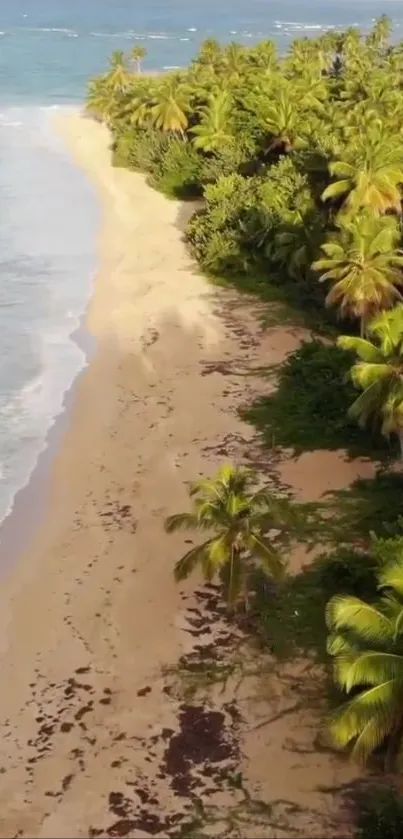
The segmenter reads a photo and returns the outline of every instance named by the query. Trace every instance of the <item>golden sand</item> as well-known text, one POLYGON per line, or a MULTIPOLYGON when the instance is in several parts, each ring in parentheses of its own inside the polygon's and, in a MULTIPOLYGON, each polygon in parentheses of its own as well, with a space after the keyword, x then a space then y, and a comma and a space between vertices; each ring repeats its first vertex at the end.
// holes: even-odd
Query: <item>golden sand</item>
MULTIPOLYGON (((164 516, 188 508, 186 482, 214 471, 222 461, 245 459, 254 453, 253 430, 240 421, 235 408, 266 388, 268 383, 246 374, 263 364, 278 363, 300 340, 299 332, 281 327, 261 332, 256 305, 231 293, 211 289, 192 266, 177 225, 178 206, 149 188, 141 176, 111 167, 107 129, 78 115, 59 117, 56 126, 97 190, 103 213, 99 242, 99 270, 88 317, 88 328, 97 340, 97 354, 78 383, 70 424, 52 468, 51 490, 44 523, 2 587, 0 608, 2 689, 0 695, 2 731, 0 798, 0 837, 170 836, 194 793, 209 807, 210 835, 232 836, 226 816, 243 821, 242 836, 288 836, 291 826, 299 836, 345 835, 338 804, 326 789, 351 779, 353 771, 336 758, 314 748, 321 708, 320 678, 308 662, 295 662, 288 669, 262 660, 263 678, 248 675, 240 682, 236 667, 224 691, 213 689, 209 705, 197 697, 185 707, 173 688, 172 668, 198 644, 224 644, 229 631, 224 619, 202 620, 201 595, 194 597, 195 580, 180 590, 173 583, 172 568, 187 539, 163 532, 164 516), (271 816, 252 816, 245 808, 242 790, 228 789, 228 777, 240 770, 251 794, 272 805, 271 816)), ((284 464, 284 478, 307 498, 320 495, 321 455, 284 464)), ((325 464, 323 488, 349 483, 360 468, 333 454, 325 464)))

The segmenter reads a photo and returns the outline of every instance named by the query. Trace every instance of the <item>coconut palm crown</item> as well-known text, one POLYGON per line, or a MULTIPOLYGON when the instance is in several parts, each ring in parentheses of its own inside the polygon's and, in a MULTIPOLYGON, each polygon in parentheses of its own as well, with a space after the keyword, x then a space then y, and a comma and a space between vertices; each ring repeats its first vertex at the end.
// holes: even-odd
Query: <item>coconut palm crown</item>
POLYGON ((203 543, 192 548, 176 562, 174 571, 176 580, 180 581, 186 578, 199 566, 205 581, 212 581, 218 576, 224 584, 224 596, 230 608, 245 598, 253 568, 260 568, 263 573, 278 579, 283 575, 284 563, 276 536, 287 526, 296 522, 296 515, 289 501, 275 496, 266 489, 256 489, 256 477, 249 469, 228 465, 221 467, 213 478, 199 481, 192 485, 189 492, 193 507, 193 511, 170 516, 165 523, 165 529, 169 533, 184 529, 206 532, 210 535, 203 543))
POLYGON ((341 749, 351 748, 353 758, 364 763, 379 747, 386 746, 385 765, 388 770, 393 770, 402 744, 403 730, 403 556, 399 561, 385 567, 379 574, 379 585, 382 595, 377 603, 368 603, 356 597, 338 595, 332 598, 326 608, 326 619, 330 634, 328 640, 328 651, 334 660, 333 675, 337 686, 352 697, 331 714, 328 723, 327 739, 334 748, 341 749))
POLYGON ((398 436, 403 458, 403 304, 398 304, 394 309, 380 313, 367 327, 368 339, 359 338, 351 336, 341 336, 338 340, 338 345, 344 349, 355 352, 359 358, 351 367, 350 375, 355 386, 362 391, 350 408, 350 415, 364 426, 372 419, 380 425, 382 433, 387 437, 393 433, 398 436))

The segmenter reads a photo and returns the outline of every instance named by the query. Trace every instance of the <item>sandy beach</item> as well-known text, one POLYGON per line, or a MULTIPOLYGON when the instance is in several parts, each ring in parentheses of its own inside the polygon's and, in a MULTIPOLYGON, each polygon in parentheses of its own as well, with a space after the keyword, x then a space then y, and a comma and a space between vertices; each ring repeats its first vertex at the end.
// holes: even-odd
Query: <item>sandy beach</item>
MULTIPOLYGON (((179 206, 150 189, 141 176, 111 167, 107 129, 76 114, 57 118, 57 129, 97 190, 104 214, 99 237, 99 266, 86 326, 97 342, 97 353, 78 383, 70 423, 54 462, 45 519, 2 586, 0 607, 2 752, 0 763, 0 837, 175 836, 195 795, 222 814, 214 826, 214 835, 232 835, 224 814, 236 811, 242 820, 241 790, 226 788, 223 778, 241 772, 249 790, 272 807, 266 826, 248 816, 242 829, 245 836, 346 836, 340 811, 331 790, 354 779, 354 768, 315 747, 321 699, 306 700, 319 686, 315 670, 308 662, 294 662, 292 671, 271 669, 262 681, 252 673, 235 693, 236 677, 207 701, 178 699, 172 674, 183 656, 192 656, 195 646, 213 641, 224 646, 229 630, 212 593, 194 592, 195 580, 178 589, 171 572, 187 538, 164 534, 164 516, 188 508, 186 482, 215 471, 220 462, 249 459, 254 454, 253 429, 241 422, 236 409, 268 384, 250 373, 263 364, 276 364, 298 345, 302 332, 281 326, 261 331, 257 303, 208 286, 189 260, 177 222, 179 206), (217 619, 215 626, 199 623, 205 600, 217 619)), ((370 476, 374 467, 364 462, 348 463, 340 453, 314 453, 283 464, 282 477, 300 498, 315 499, 329 488, 348 485, 357 475, 370 476)))

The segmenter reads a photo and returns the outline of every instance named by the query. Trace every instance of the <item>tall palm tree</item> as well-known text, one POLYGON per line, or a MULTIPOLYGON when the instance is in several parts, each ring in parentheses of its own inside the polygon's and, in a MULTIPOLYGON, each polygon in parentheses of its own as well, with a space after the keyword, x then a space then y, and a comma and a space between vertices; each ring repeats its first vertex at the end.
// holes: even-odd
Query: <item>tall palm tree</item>
POLYGON ((372 419, 380 423, 382 432, 387 438, 392 433, 398 436, 403 459, 403 305, 399 304, 391 310, 380 314, 370 322, 367 328, 368 339, 342 335, 338 340, 338 344, 341 348, 357 353, 358 359, 349 372, 355 386, 362 391, 350 408, 349 414, 364 426, 372 419))
POLYGON ((165 132, 179 133, 183 135, 188 125, 188 115, 190 111, 190 93, 188 88, 176 78, 172 76, 162 82, 155 93, 154 103, 151 109, 152 120, 157 128, 165 132))
POLYGON ((337 305, 342 315, 360 318, 362 336, 365 330, 365 322, 383 308, 388 308, 402 297, 396 286, 403 284, 403 253, 396 248, 400 238, 399 229, 395 217, 389 216, 377 217, 366 211, 353 220, 348 217, 340 220, 338 234, 322 245, 321 249, 324 255, 313 263, 313 268, 320 273, 320 281, 331 281, 331 287, 326 299, 327 305, 337 305))
POLYGON ((401 195, 400 186, 403 182, 403 148, 400 137, 392 134, 383 127, 379 120, 370 133, 364 132, 358 135, 347 150, 346 159, 332 162, 329 167, 330 174, 337 179, 325 189, 322 195, 322 200, 337 199, 344 199, 347 211, 356 212, 364 206, 379 214, 392 210, 401 213, 401 195))
POLYGON ((330 634, 328 641, 328 652, 334 659, 334 679, 338 687, 352 697, 330 715, 328 733, 330 744, 339 749, 352 748, 352 755, 361 762, 365 762, 381 746, 386 746, 385 768, 389 771, 396 769, 396 759, 402 745, 403 731, 403 557, 400 561, 385 567, 379 574, 379 587, 384 592, 378 603, 368 603, 352 596, 336 596, 327 604, 326 619, 330 634))
POLYGON ((290 501, 276 497, 266 490, 256 490, 256 476, 247 469, 228 465, 221 467, 212 479, 199 481, 192 485, 189 493, 193 504, 193 512, 174 515, 165 520, 165 529, 169 533, 184 529, 211 533, 203 543, 192 548, 176 563, 174 573, 177 581, 185 579, 199 566, 206 581, 212 581, 218 574, 224 586, 224 595, 230 609, 241 601, 246 602, 251 571, 258 566, 265 574, 278 578, 283 574, 284 566, 277 540, 270 534, 274 529, 277 533, 297 520, 290 501))
POLYGON ((199 110, 201 117, 200 123, 190 130, 194 137, 193 141, 195 148, 208 152, 218 151, 225 145, 233 140, 233 135, 231 132, 231 113, 233 105, 233 101, 231 96, 225 89, 220 92, 210 96, 207 105, 202 105, 199 110))
POLYGON ((141 72, 141 64, 142 60, 146 57, 147 53, 146 48, 140 45, 135 45, 131 51, 130 56, 134 62, 136 66, 136 70, 139 75, 141 72))

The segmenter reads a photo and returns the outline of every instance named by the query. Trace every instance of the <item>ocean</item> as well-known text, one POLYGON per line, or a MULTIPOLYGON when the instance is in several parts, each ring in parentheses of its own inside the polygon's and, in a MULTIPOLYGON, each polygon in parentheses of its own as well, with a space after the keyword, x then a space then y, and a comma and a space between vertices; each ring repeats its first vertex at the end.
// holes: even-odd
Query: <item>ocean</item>
POLYGON ((87 78, 104 69, 109 54, 116 49, 127 49, 139 41, 148 49, 145 67, 157 69, 184 65, 193 57, 201 40, 208 37, 251 44, 263 38, 275 38, 282 52, 294 37, 319 34, 322 30, 357 25, 365 31, 382 12, 392 17, 396 38, 403 29, 403 3, 350 0, 311 2, 295 0, 169 0, 0 0, 0 522, 9 513, 17 491, 28 482, 54 420, 62 410, 64 395, 86 363, 86 357, 75 338, 90 295, 96 265, 97 201, 90 185, 71 162, 64 146, 52 129, 52 115, 57 109, 75 106, 83 100, 87 78))

